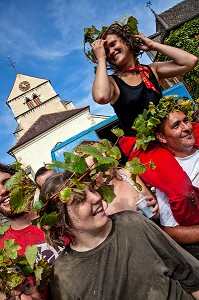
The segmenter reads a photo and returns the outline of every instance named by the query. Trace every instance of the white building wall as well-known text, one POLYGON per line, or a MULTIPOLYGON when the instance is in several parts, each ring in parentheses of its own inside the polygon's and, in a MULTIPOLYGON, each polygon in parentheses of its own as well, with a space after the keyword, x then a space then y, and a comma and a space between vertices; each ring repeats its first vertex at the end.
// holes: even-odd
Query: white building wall
POLYGON ((45 163, 51 163, 51 149, 58 143, 62 142, 97 124, 107 118, 102 116, 97 118, 92 118, 89 112, 85 112, 81 115, 79 115, 67 121, 44 133, 38 137, 22 146, 17 149, 13 150, 13 153, 18 161, 22 163, 24 169, 25 168, 30 165, 34 173, 45 163))
POLYGON ((25 133, 34 123, 40 116, 47 114, 59 112, 64 111, 66 111, 66 109, 60 101, 59 97, 56 97, 40 106, 38 106, 33 109, 29 111, 25 114, 20 116, 17 120, 23 129, 23 130, 19 132, 19 137, 22 137, 25 133))

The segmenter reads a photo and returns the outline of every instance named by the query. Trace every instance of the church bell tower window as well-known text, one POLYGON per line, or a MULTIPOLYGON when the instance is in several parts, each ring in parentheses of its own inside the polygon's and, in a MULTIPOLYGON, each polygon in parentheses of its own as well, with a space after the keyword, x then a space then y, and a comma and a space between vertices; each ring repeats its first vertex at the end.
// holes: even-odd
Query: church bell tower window
POLYGON ((25 103, 26 103, 29 109, 35 108, 33 107, 35 106, 32 100, 28 98, 27 97, 25 103))
POLYGON ((42 104, 41 103, 41 101, 38 95, 34 94, 33 95, 33 100, 36 105, 42 104))

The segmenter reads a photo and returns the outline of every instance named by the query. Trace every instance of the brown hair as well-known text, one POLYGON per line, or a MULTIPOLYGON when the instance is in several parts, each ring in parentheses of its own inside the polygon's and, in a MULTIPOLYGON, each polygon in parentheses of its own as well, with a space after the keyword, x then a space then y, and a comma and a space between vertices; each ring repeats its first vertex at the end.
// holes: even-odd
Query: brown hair
MULTIPOLYGON (((121 38, 123 42, 127 45, 135 57, 136 57, 142 53, 142 52, 139 47, 141 43, 140 39, 136 37, 131 33, 129 31, 125 26, 122 26, 116 22, 116 23, 111 24, 102 34, 101 38, 105 40, 108 35, 115 35, 121 38)), ((109 64, 111 63, 108 60, 109 64)), ((116 66, 113 67, 116 68, 116 66)))
MULTIPOLYGON (((71 176, 73 172, 67 171, 59 172, 49 177, 41 188, 40 199, 44 204, 45 208, 45 213, 48 214, 55 212, 59 215, 53 225, 47 227, 46 239, 48 243, 54 246, 58 245, 62 243, 61 237, 66 237, 72 238, 68 228, 65 226, 73 227, 67 211, 67 204, 60 199, 59 192, 64 186, 67 186, 67 181, 71 176)), ((40 215, 44 212, 42 209, 40 215)))

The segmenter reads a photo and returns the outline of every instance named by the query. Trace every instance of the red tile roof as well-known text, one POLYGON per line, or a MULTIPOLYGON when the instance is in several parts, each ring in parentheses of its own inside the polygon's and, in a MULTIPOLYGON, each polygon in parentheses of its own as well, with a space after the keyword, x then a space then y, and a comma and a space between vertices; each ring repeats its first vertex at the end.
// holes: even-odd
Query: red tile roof
POLYGON ((36 137, 48 130, 52 128, 66 120, 69 119, 79 113, 89 108, 89 106, 88 106, 80 108, 68 110, 66 111, 56 113, 46 114, 39 117, 36 121, 24 134, 14 145, 14 146, 9 149, 8 152, 10 152, 20 146, 31 140, 36 137))

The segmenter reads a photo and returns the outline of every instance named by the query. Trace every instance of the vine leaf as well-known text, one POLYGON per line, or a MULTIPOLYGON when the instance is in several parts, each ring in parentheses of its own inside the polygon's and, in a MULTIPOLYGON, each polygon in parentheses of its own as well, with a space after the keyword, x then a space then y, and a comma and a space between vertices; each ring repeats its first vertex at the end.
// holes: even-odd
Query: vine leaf
POLYGON ((6 224, 1 224, 0 227, 0 235, 4 235, 7 230, 8 230, 10 226, 6 224))
POLYGON ((35 275, 37 282, 40 282, 42 278, 42 274, 44 270, 41 266, 37 266, 35 270, 35 275))
POLYGON ((37 249, 37 245, 34 245, 30 246, 30 245, 26 247, 26 249, 25 254, 24 254, 29 264, 32 269, 34 268, 34 264, 36 260, 38 248, 37 249))
POLYGON ((124 136, 124 131, 122 129, 118 128, 115 128, 110 131, 114 134, 119 138, 123 136, 124 136))
POLYGON ((60 193, 60 197, 62 201, 69 201, 71 196, 72 190, 71 188, 65 188, 61 190, 60 193))
MULTIPOLYGON (((27 212, 32 212, 33 210, 33 206, 34 194, 37 188, 37 186, 28 176, 23 169, 20 169, 20 170, 10 177, 10 179, 5 183, 5 187, 9 192, 10 190, 10 206, 13 213, 18 213, 26 211, 27 212)), ((17 167, 19 168, 18 164, 17 167)))
POLYGON ((131 172, 129 173, 136 175, 143 174, 146 170, 147 169, 145 165, 141 164, 139 158, 135 157, 132 160, 126 163, 125 168, 131 172))
POLYGON ((44 213, 41 218, 41 224, 43 225, 50 226, 54 224, 58 216, 59 215, 55 212, 53 212, 49 214, 44 213))
POLYGON ((5 240, 4 243, 4 250, 7 256, 8 256, 12 259, 16 259, 18 255, 17 251, 21 249, 21 247, 13 240, 15 239, 11 239, 9 240, 5 240))
POLYGON ((102 199, 106 199, 107 203, 111 203, 116 196, 114 193, 114 189, 113 185, 108 185, 104 183, 102 184, 101 184, 98 190, 99 193, 102 197, 102 199))

